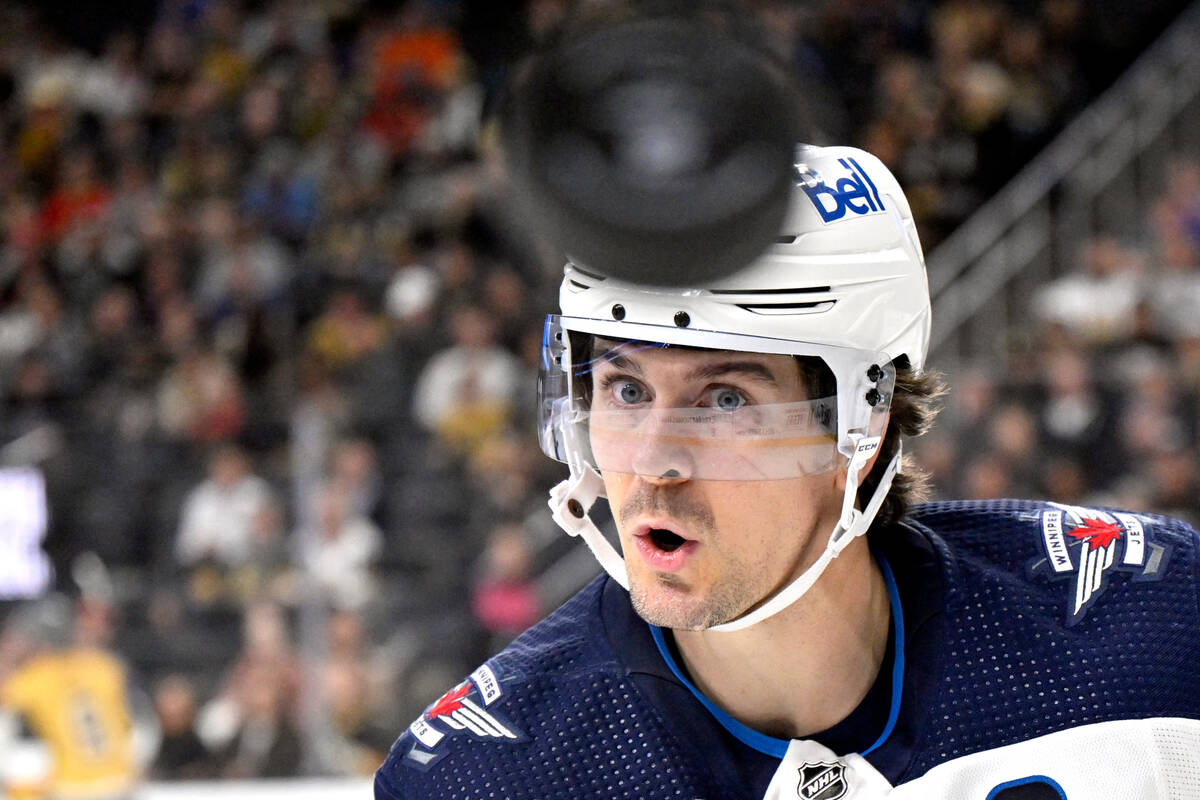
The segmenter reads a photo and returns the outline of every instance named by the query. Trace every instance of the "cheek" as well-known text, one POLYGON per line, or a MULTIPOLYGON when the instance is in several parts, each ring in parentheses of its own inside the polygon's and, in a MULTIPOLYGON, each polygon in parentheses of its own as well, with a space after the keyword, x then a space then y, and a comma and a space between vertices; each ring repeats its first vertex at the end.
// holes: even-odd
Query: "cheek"
POLYGON ((615 518, 617 513, 621 506, 624 498, 628 496, 629 486, 632 476, 623 473, 613 472, 603 472, 602 477, 605 489, 605 495, 615 518))
POLYGON ((722 488, 723 501, 713 503, 717 524, 727 545, 769 545, 786 549, 794 545, 803 548, 822 518, 829 516, 831 508, 836 509, 838 501, 830 476, 816 476, 782 481, 755 481, 732 484, 722 488))

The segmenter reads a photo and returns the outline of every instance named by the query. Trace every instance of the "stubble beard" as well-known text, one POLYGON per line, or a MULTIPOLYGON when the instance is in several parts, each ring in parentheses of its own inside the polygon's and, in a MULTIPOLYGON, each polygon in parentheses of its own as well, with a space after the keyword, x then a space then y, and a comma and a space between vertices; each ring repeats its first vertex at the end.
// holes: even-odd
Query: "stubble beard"
MULTIPOLYGON (((644 621, 659 627, 675 629, 700 630, 731 620, 743 613, 748 602, 745 595, 750 583, 743 570, 738 570, 709 589, 706 597, 695 595, 694 590, 684 579, 675 574, 652 572, 644 576, 630 575, 630 598, 635 611, 644 621)), ((622 505, 618 517, 622 521, 633 519, 637 514, 652 511, 663 513, 689 524, 694 531, 707 533, 708 547, 717 547, 715 519, 710 508, 700 500, 675 493, 642 488, 629 496, 622 505)), ((730 562, 721 559, 728 567, 730 562)))
POLYGON ((699 631, 736 619, 747 610, 750 603, 746 596, 751 584, 733 574, 710 588, 706 596, 698 596, 677 576, 672 574, 652 573, 645 581, 631 577, 630 594, 632 606, 637 614, 648 623, 664 628, 699 631))

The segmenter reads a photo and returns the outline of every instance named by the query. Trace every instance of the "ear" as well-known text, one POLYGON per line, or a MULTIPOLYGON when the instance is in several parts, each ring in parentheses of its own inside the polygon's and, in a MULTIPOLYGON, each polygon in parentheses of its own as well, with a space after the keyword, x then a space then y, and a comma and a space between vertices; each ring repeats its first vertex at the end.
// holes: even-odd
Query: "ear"
MULTIPOLYGON (((876 448, 860 470, 858 478, 860 487, 866 477, 874 467, 882 451, 882 446, 876 448)), ((847 479, 847 469, 839 469, 835 471, 835 487, 840 491, 844 492, 846 487, 847 479)), ((885 421, 880 437, 881 446, 886 437, 890 421, 890 411, 888 417, 885 421)))

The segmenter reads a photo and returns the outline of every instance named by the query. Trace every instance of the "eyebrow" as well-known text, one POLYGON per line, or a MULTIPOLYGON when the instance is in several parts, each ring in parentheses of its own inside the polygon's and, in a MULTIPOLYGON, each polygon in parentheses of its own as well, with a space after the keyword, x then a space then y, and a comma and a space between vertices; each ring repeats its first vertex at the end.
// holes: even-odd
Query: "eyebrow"
MULTIPOLYGON (((723 360, 701 365, 687 375, 685 379, 690 381, 709 380, 730 375, 739 375, 774 387, 779 385, 776 376, 766 365, 754 360, 723 360)), ((615 368, 643 378, 643 370, 636 360, 632 359, 610 347, 597 355, 592 364, 603 361, 609 363, 615 368)))
POLYGON ((688 377, 693 380, 718 378, 733 374, 738 375, 773 386, 777 386, 778 382, 773 372, 765 365, 756 361, 723 361, 703 365, 692 372, 688 377))

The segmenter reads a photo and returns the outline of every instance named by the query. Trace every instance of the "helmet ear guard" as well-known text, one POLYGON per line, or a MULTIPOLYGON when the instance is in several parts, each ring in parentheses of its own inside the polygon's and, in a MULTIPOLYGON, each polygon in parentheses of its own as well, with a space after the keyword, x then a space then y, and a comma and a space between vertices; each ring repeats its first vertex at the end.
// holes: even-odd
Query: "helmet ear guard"
MULTIPOLYGON (((929 338, 930 308, 923 256, 906 199, 891 173, 874 156, 853 148, 802 147, 797 151, 796 182, 790 209, 777 244, 737 273, 702 285, 679 288, 635 284, 568 263, 560 293, 562 316, 548 317, 539 385, 540 442, 545 453, 568 464, 572 476, 552 491, 550 503, 556 521, 572 535, 582 536, 607 572, 628 589, 628 577, 621 557, 586 515, 604 489, 602 474, 615 466, 594 455, 591 426, 603 423, 589 417, 587 366, 576 345, 589 336, 666 346, 817 357, 833 372, 837 394, 827 402, 836 410, 835 429, 827 433, 845 471, 845 486, 838 521, 818 559, 788 585, 739 618, 714 626, 710 630, 737 630, 754 624, 793 604, 814 584, 829 563, 870 528, 901 466, 901 449, 898 442, 861 509, 857 504, 859 489, 885 437, 898 360, 918 372, 923 366, 929 338)), ((650 417, 654 427, 692 442, 701 430, 715 430, 709 415, 665 410, 669 423, 681 419, 694 427, 664 427, 663 417, 650 417)), ((740 479, 797 477, 767 467, 757 457, 750 462, 759 469, 740 479)), ((721 479, 739 477, 709 466, 688 478, 721 479)), ((798 442, 797 429, 766 426, 779 441, 798 442)))

